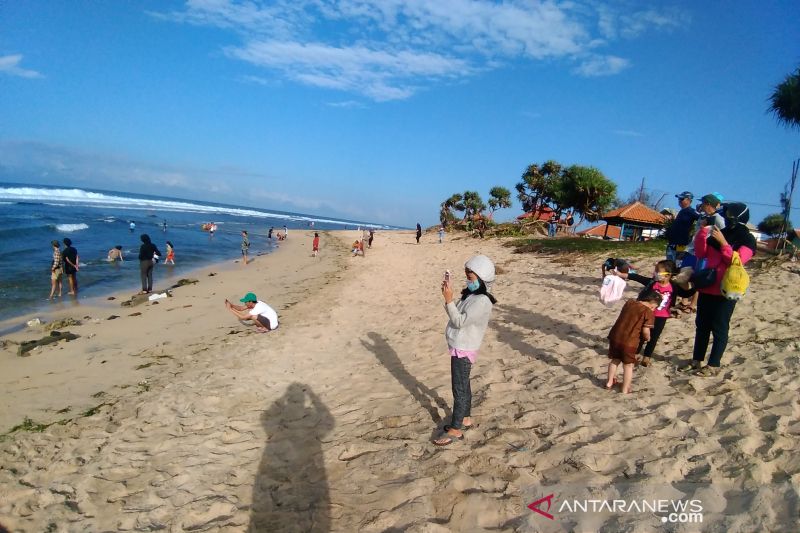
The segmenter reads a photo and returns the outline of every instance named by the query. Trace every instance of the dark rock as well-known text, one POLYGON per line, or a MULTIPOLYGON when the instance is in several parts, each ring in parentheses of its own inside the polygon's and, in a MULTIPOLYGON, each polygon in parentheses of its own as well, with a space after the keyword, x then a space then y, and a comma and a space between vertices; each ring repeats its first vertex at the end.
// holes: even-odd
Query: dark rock
POLYGON ((36 340, 28 341, 23 341, 18 348, 18 356, 26 356, 30 351, 39 346, 55 343, 61 340, 71 341, 78 338, 78 335, 67 332, 52 331, 49 335, 36 340))

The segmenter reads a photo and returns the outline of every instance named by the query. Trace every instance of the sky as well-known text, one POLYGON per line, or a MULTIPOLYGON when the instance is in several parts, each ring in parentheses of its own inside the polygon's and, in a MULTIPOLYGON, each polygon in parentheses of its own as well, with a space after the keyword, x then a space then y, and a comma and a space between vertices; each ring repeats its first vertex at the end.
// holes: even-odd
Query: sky
MULTIPOLYGON (((677 207, 674 195, 687 189, 699 196, 712 191, 750 204, 754 222, 779 209, 779 197, 800 153, 800 130, 781 127, 767 109, 772 89, 800 65, 800 4, 796 0, 620 1, 448 0, 281 0, 270 2, 221 0, 109 2, 29 1, 0 3, 0 181, 115 190, 285 210, 411 227, 438 223, 439 204, 453 193, 475 189, 486 199, 493 185, 513 189, 528 165, 548 160, 596 167, 616 183, 623 199, 643 185, 667 207, 677 207)), ((497 220, 508 220, 523 212, 516 198, 512 207, 497 212, 497 220)))

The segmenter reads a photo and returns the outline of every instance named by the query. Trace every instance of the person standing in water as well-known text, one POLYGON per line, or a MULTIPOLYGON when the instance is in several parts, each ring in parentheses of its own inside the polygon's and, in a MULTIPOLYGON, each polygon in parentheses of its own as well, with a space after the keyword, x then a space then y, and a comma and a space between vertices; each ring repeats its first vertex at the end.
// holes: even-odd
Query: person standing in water
POLYGON ((241 251, 243 258, 243 264, 246 266, 248 263, 248 252, 250 243, 247 231, 242 230, 241 236, 242 234, 241 251))
POLYGON ((165 234, 167 230, 167 221, 165 220, 163 220, 162 225, 162 230, 165 234))
POLYGON ((64 260, 64 272, 68 280, 70 288, 69 295, 77 295, 78 290, 77 273, 79 269, 79 258, 77 250, 72 245, 72 241, 68 238, 64 238, 63 241, 65 248, 62 253, 64 260))
POLYGON ((156 255, 160 256, 162 254, 158 249, 151 241, 150 237, 146 234, 142 234, 140 238, 142 242, 139 253, 140 269, 140 273, 142 288, 140 294, 148 294, 152 292, 153 278, 153 269, 155 264, 154 257, 156 255))
POLYGON ((113 248, 109 250, 107 256, 107 260, 110 262, 120 261, 120 262, 124 261, 122 250, 122 245, 118 245, 113 248))
POLYGON ((62 297, 63 258, 60 249, 60 244, 58 240, 53 240, 51 243, 53 250, 51 269, 51 291, 49 297, 50 301, 54 298, 56 287, 58 290, 58 296, 62 297))
POLYGON ((164 263, 165 265, 169 264, 173 265, 175 264, 174 259, 175 255, 174 251, 174 247, 171 241, 166 241, 167 254, 164 263))
POLYGON ((130 221, 130 223, 129 228, 131 233, 133 233, 135 229, 136 225, 134 221, 130 221))

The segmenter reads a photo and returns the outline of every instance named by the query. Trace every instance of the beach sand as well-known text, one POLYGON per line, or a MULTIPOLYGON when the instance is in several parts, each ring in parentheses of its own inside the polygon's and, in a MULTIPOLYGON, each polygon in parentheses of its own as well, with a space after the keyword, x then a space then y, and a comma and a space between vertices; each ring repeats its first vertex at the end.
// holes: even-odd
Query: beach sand
MULTIPOLYGON (((324 233, 321 257, 311 258, 311 233, 294 232, 278 252, 211 277, 199 271, 196 285, 175 289, 171 299, 113 311, 120 318, 105 321, 109 308, 82 308, 71 316, 100 318, 69 329, 81 338, 41 348, 21 359, 12 343, 4 348, 0 361, 4 430, 29 417, 34 423, 67 422, 11 433, 0 444, 0 522, 13 531, 448 531, 798 531, 797 492, 800 485, 800 427, 797 274, 779 266, 754 275, 749 295, 736 308, 722 374, 711 379, 675 374, 674 366, 690 355, 694 329, 691 317, 668 322, 652 366, 635 372, 632 396, 605 391, 606 335, 619 312, 598 302, 600 257, 593 260, 515 253, 503 241, 449 236, 442 246, 431 233, 414 245, 414 232, 379 232, 365 258, 348 256, 355 232, 324 233), (430 443, 451 409, 449 362, 443 335, 446 322, 439 287, 445 268, 459 276, 465 260, 477 252, 491 256, 500 269, 493 291, 499 301, 472 374, 474 426, 463 440, 441 449, 430 443), (654 513, 558 515, 553 522, 526 507, 559 486, 564 493, 596 487, 607 497, 665 497, 666 491, 703 500, 703 524, 666 524, 654 513), (281 328, 265 335, 251 332, 226 312, 221 302, 251 290, 279 312, 281 328)), ((37 337, 42 333, 29 330, 5 337, 15 341, 37 337)), ((626 295, 634 296, 638 287, 631 283, 626 295)))

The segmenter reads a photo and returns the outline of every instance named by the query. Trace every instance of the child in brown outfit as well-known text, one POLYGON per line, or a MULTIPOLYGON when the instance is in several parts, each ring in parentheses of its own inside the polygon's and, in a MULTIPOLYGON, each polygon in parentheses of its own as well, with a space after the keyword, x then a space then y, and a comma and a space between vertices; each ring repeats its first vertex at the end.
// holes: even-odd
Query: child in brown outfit
POLYGON ((609 343, 609 354, 608 377, 606 388, 610 390, 615 385, 618 365, 623 363, 623 380, 621 392, 626 394, 631 392, 633 369, 640 340, 648 341, 650 337, 650 331, 654 323, 653 311, 661 301, 661 296, 651 289, 643 292, 637 300, 628 300, 623 307, 618 318, 608 335, 609 343))

